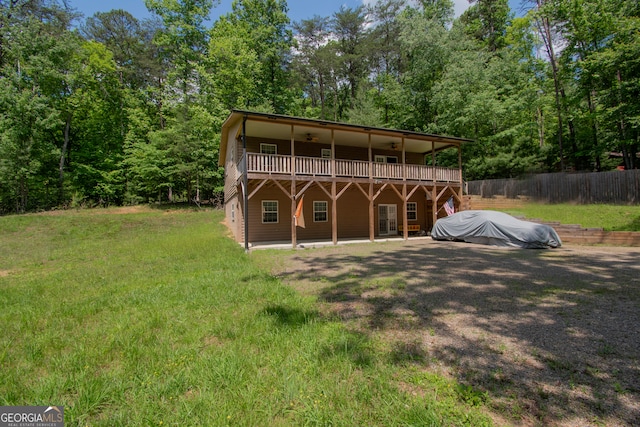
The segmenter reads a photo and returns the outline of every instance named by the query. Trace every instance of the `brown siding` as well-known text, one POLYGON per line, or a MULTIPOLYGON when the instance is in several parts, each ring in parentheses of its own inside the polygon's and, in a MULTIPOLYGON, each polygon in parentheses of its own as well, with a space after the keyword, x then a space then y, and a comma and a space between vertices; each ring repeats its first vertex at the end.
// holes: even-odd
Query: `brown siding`
MULTIPOLYGON (((249 202, 249 242, 284 241, 291 241, 291 202, 289 197, 277 187, 271 187, 260 190, 249 202), (278 224, 262 224, 262 200, 278 200, 279 220, 278 224)), ((369 202, 358 188, 350 188, 337 200, 337 219, 338 239, 369 238, 369 202)), ((330 197, 314 185, 306 190, 304 197, 304 212, 306 228, 297 227, 297 237, 298 241, 311 240, 332 240, 332 209, 330 197), (313 201, 327 201, 328 220, 324 222, 314 222, 313 201)), ((227 223, 237 242, 243 242, 244 234, 242 200, 238 194, 225 203, 227 223), (235 221, 231 220, 231 204, 235 204, 235 221)), ((408 224, 419 224, 421 230, 428 232, 432 227, 431 201, 426 198, 424 191, 417 190, 408 201, 417 203, 417 220, 408 220, 408 224)), ((378 214, 378 204, 396 204, 399 225, 404 223, 403 202, 393 190, 387 189, 374 201, 374 224, 375 236, 379 237, 378 214)), ((444 216, 442 211, 439 216, 444 216)))
POLYGON ((277 187, 270 187, 260 191, 249 200, 249 211, 248 215, 249 227, 249 242, 280 241, 291 241, 291 202, 289 197, 277 187), (262 200, 274 200, 278 201, 278 223, 262 224, 262 200))
MULTIPOLYGON (((260 143, 275 144, 277 147, 277 155, 291 155, 291 142, 288 140, 277 140, 265 138, 259 138, 251 137, 247 139, 247 151, 253 153, 260 153, 260 143)), ((335 159, 342 159, 364 161, 369 161, 368 148, 364 147, 359 147, 343 146, 336 144, 336 150, 335 159)), ((316 157, 321 158, 321 149, 331 149, 331 144, 295 141, 295 156, 316 157)), ((397 157, 398 163, 402 163, 402 151, 396 150, 385 150, 373 149, 371 160, 375 160, 375 155, 383 155, 397 157)), ((417 164, 424 165, 424 155, 419 153, 406 153, 406 158, 407 164, 417 164)), ((242 146, 240 141, 238 144, 238 151, 242 153, 242 146)))
POLYGON ((424 154, 418 153, 406 153, 406 163, 409 164, 415 164, 424 165, 425 163, 424 158, 424 154))
POLYGON ((331 144, 313 143, 296 143, 295 152, 296 156, 313 157, 321 158, 321 149, 331 149, 331 144))
POLYGON ((243 235, 244 229, 242 219, 242 213, 241 204, 239 199, 237 195, 226 201, 225 206, 225 218, 227 227, 228 227, 233 235, 235 240, 239 242, 243 242, 243 235), (232 213, 235 209, 235 220, 232 213))
POLYGON ((290 141, 269 139, 265 138, 247 138, 247 151, 254 153, 260 153, 260 144, 263 143, 269 144, 273 144, 277 145, 277 155, 291 155, 291 145, 290 141))
MULTIPOLYGON (((262 190, 250 200, 250 214, 249 232, 250 242, 280 241, 291 241, 291 200, 278 188, 272 187, 262 190), (278 200, 279 222, 275 224, 262 224, 262 200, 278 200)), ((366 197, 356 188, 349 188, 337 202, 338 215, 337 219, 338 239, 369 238, 369 203, 366 197)), ((301 241, 306 240, 331 240, 332 232, 331 199, 320 189, 312 187, 305 192, 304 199, 304 214, 306 228, 297 227, 297 239, 301 241), (328 222, 314 222, 313 207, 313 201, 326 201, 328 209, 328 222)), ((420 190, 408 200, 417 204, 417 219, 408 221, 409 224, 418 224, 425 232, 431 230, 431 204, 420 190)), ((397 206, 398 224, 403 224, 403 202, 393 190, 385 190, 374 202, 374 219, 375 237, 379 236, 378 222, 378 204, 392 204, 397 206)), ((241 228, 237 235, 241 235, 241 228)))
POLYGON ((351 238, 369 238, 369 203, 367 198, 363 195, 361 191, 356 188, 349 188, 341 197, 337 202, 338 218, 338 239, 351 238))
POLYGON ((306 228, 297 227, 297 240, 332 240, 332 231, 331 198, 323 191, 315 186, 311 186, 304 194, 304 205, 303 209, 306 228), (327 222, 314 222, 313 201, 323 201, 327 202, 327 222))
POLYGON ((360 161, 368 161, 368 148, 354 147, 336 145, 336 159, 344 159, 360 161))

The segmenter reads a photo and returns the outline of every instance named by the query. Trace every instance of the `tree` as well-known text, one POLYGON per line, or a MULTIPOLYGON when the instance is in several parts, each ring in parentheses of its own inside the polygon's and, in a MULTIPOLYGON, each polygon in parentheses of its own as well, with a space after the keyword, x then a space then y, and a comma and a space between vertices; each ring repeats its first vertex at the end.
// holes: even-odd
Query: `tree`
POLYGON ((636 2, 620 1, 615 4, 613 16, 613 26, 615 30, 598 51, 591 53, 583 63, 586 72, 591 78, 598 89, 599 114, 604 143, 608 143, 609 149, 621 152, 625 169, 633 169, 638 168, 637 154, 640 148, 639 139, 640 127, 640 64, 637 60, 640 56, 640 7, 636 2))
POLYGON ((293 59, 293 68, 297 74, 303 97, 309 100, 311 108, 320 108, 317 118, 326 119, 329 115, 327 108, 327 101, 332 79, 337 75, 336 70, 337 64, 334 47, 330 42, 330 21, 328 17, 317 16, 294 24, 298 43, 297 52, 293 59))
POLYGON ((87 19, 81 28, 81 32, 86 39, 96 41, 105 45, 112 54, 120 74, 121 83, 127 88, 136 90, 156 86, 164 77, 159 59, 159 51, 152 42, 155 35, 162 29, 159 20, 148 20, 141 22, 129 13, 123 10, 113 10, 109 12, 99 12, 87 19))
POLYGON ((217 103, 212 102, 211 94, 207 93, 209 79, 202 64, 207 63, 208 35, 204 25, 213 5, 213 0, 144 0, 147 7, 163 19, 164 30, 158 33, 154 41, 163 51, 170 68, 162 96, 164 106, 162 128, 148 133, 148 141, 138 141, 128 145, 127 155, 145 154, 144 159, 155 163, 141 165, 138 159, 127 158, 125 163, 136 168, 131 175, 145 180, 149 189, 149 174, 140 171, 163 171, 153 176, 154 189, 167 191, 169 201, 175 194, 189 201, 199 202, 201 187, 214 188, 221 175, 204 171, 215 169, 215 155, 217 151, 214 134, 216 127, 215 114, 220 114, 217 103), (145 147, 148 142, 153 147, 145 147))
POLYGON ((508 25, 510 9, 507 0, 470 0, 471 7, 464 12, 459 20, 465 24, 466 32, 471 36, 482 42, 490 52, 495 52, 505 45, 505 37, 508 25))
POLYGON ((366 53, 368 46, 368 35, 366 30, 367 20, 362 6, 352 9, 343 6, 338 12, 334 13, 332 21, 332 34, 335 38, 340 70, 340 78, 345 80, 346 84, 344 88, 345 92, 342 96, 344 100, 342 105, 337 105, 336 119, 340 119, 345 111, 353 105, 352 101, 356 96, 360 83, 366 76, 368 69, 367 57, 366 53))
POLYGON ((232 12, 221 18, 237 31, 246 33, 248 44, 258 56, 258 61, 261 65, 260 70, 256 83, 257 92, 262 98, 260 109, 268 109, 276 113, 286 113, 292 103, 292 93, 290 89, 290 52, 293 45, 292 31, 288 27, 290 22, 287 13, 288 9, 285 0, 235 0, 232 4, 232 12))
POLYGON ((193 101, 200 88, 200 77, 195 66, 205 58, 208 43, 206 30, 204 24, 213 6, 213 0, 145 0, 145 4, 149 10, 161 17, 164 26, 163 30, 157 33, 154 41, 162 50, 170 66, 167 84, 168 91, 164 94, 174 105, 182 104, 186 107, 193 101))
MULTIPOLYGON (((33 140, 28 146, 38 145, 38 138, 47 138, 56 144, 58 157, 57 202, 62 205, 66 200, 65 168, 68 164, 68 153, 72 135, 71 122, 73 115, 73 107, 69 100, 74 86, 75 55, 80 45, 80 38, 74 33, 69 32, 67 28, 75 15, 59 7, 55 2, 49 6, 37 1, 28 3, 13 2, 9 12, 4 15, 10 26, 2 28, 3 33, 2 37, 4 61, 1 74, 7 77, 5 89, 7 93, 16 95, 26 107, 27 98, 39 107, 24 113, 28 116, 38 111, 38 115, 32 117, 31 124, 46 123, 47 135, 39 134, 37 126, 29 138, 33 140), (38 96, 27 97, 20 95, 29 89, 38 96), (8 89, 8 85, 13 85, 13 89, 8 89)), ((51 167, 50 163, 31 159, 33 165, 45 165, 51 167)), ((23 138, 27 135, 19 131, 14 137, 23 138)), ((52 182, 46 172, 43 181, 48 183, 52 182)), ((23 142, 14 141, 18 146, 27 147, 23 142)), ((34 154, 42 151, 32 150, 34 154)), ((34 171, 30 171, 32 175, 37 175, 34 171)))
POLYGON ((559 35, 558 24, 554 17, 553 3, 546 0, 536 0, 536 8, 530 12, 544 46, 545 52, 550 65, 550 70, 554 84, 555 106, 557 121, 557 130, 556 132, 560 171, 566 170, 565 153, 564 123, 566 122, 568 127, 569 141, 573 149, 573 153, 577 152, 575 130, 573 119, 569 112, 568 101, 565 85, 563 78, 564 73, 559 62, 556 50, 557 46, 561 44, 561 36, 559 35))
POLYGON ((104 44, 93 41, 87 41, 82 44, 74 61, 76 66, 73 70, 72 89, 68 103, 72 108, 72 120, 70 127, 73 133, 73 144, 69 149, 69 170, 71 178, 71 188, 77 195, 102 205, 115 203, 122 204, 124 189, 124 174, 120 171, 125 134, 129 124, 124 107, 125 93, 120 82, 118 68, 111 53, 104 44))
POLYGON ((370 35, 371 42, 370 43, 372 55, 370 61, 371 67, 375 74, 389 74, 398 78, 403 71, 402 64, 403 57, 402 52, 401 45, 398 41, 402 32, 402 21, 399 19, 406 4, 406 0, 384 0, 376 3, 369 12, 371 14, 373 22, 373 28, 370 35))
POLYGON ((0 117, 0 212, 24 212, 35 207, 46 208, 55 202, 55 174, 50 173, 55 170, 56 153, 57 149, 50 139, 43 137, 55 129, 58 123, 57 113, 48 106, 47 99, 17 81, 21 78, 17 75, 12 78, 0 78, 0 109, 4 112, 0 117))
POLYGON ((259 80, 262 76, 262 66, 259 60, 259 55, 246 31, 240 30, 226 19, 222 17, 209 32, 211 34, 205 74, 212 92, 220 103, 228 110, 235 108, 244 108, 249 109, 254 108, 264 102, 263 96, 258 92, 259 80))
POLYGON ((392 85, 402 89, 400 98, 393 96, 396 107, 391 109, 390 98, 382 103, 385 113, 386 122, 395 127, 420 130, 434 130, 434 122, 437 114, 433 101, 433 88, 441 78, 450 59, 451 49, 449 38, 449 30, 440 18, 448 14, 441 13, 434 15, 431 10, 421 10, 408 9, 399 17, 399 24, 402 30, 399 39, 402 53, 403 69, 401 75, 391 81, 388 76, 384 81, 387 86, 392 85))

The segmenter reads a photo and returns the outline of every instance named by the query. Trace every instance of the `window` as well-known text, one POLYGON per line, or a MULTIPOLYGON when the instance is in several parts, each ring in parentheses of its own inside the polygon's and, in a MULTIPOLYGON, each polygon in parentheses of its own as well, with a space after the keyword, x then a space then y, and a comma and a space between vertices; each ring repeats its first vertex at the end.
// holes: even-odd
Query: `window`
POLYGON ((234 222, 235 222, 235 203, 232 203, 231 206, 231 221, 234 222))
POLYGON ((415 202, 408 202, 407 205, 407 219, 410 220, 417 220, 417 203, 415 202))
POLYGON ((314 222, 328 222, 328 203, 325 201, 313 201, 314 222))
POLYGON ((388 163, 397 164, 398 162, 398 157, 396 156, 376 155, 375 156, 374 161, 377 163, 388 163))
POLYGON ((278 223, 278 201, 262 201, 262 223, 278 223))
POLYGON ((330 159, 331 157, 331 149, 321 149, 321 158, 326 159, 330 159))
POLYGON ((263 154, 273 154, 273 155, 277 154, 277 146, 278 145, 274 144, 261 143, 260 146, 260 153, 263 154))

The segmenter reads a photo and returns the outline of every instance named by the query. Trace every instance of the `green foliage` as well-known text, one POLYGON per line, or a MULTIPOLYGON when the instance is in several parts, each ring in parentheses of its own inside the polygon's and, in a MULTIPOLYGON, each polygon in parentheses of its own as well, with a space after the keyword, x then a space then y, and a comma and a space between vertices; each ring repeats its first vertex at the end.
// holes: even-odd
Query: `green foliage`
MULTIPOLYGON (((287 15, 288 8, 285 0, 234 0, 232 7, 232 12, 222 17, 220 21, 222 28, 218 30, 224 33, 235 32, 244 36, 250 48, 256 56, 258 63, 252 71, 259 72, 255 81, 255 96, 259 98, 252 102, 252 106, 266 106, 275 113, 285 113, 291 104, 293 95, 290 88, 289 55, 294 42, 292 32, 288 27, 290 21, 287 15)), ((245 89, 240 86, 239 90, 245 89)))
MULTIPOLYGON (((196 201, 215 197, 223 189, 223 171, 218 167, 219 129, 230 109, 239 108, 466 137, 475 141, 463 147, 464 174, 467 179, 495 178, 562 169, 606 170, 619 166, 608 154, 616 151, 626 168, 637 168, 640 130, 640 65, 640 10, 633 0, 561 0, 536 4, 525 16, 514 17, 505 0, 478 0, 461 16, 454 20, 451 0, 426 1, 380 0, 363 7, 339 9, 330 16, 311 18, 291 25, 285 0, 235 0, 231 12, 209 25, 208 18, 217 1, 146 0, 155 19, 140 21, 122 9, 99 13, 71 28, 76 17, 60 0, 36 1, 0 2, 0 213, 21 212, 75 204, 88 205, 131 204, 152 200, 196 201)), ((458 157, 443 152, 437 163, 455 167, 458 157)))
POLYGON ((226 20, 219 20, 211 31, 207 71, 206 75, 210 80, 213 92, 217 95, 220 103, 227 109, 240 108, 251 109, 263 101, 258 91, 258 78, 262 71, 258 53, 255 48, 246 37, 247 31, 239 31, 226 20))
POLYGON ((47 167, 55 163, 57 156, 57 150, 50 140, 42 138, 57 125, 56 113, 49 108, 46 99, 31 90, 14 85, 9 79, 0 79, 0 108, 7 113, 0 116, 0 183, 0 212, 7 211, 23 212, 34 207, 43 208, 49 205, 52 196, 38 202, 38 198, 49 193, 55 194, 55 175, 47 172, 47 167), (42 177, 48 178, 43 182, 42 177))
POLYGON ((489 51, 494 52, 505 46, 505 35, 507 31, 510 10, 507 0, 474 0, 470 2, 472 6, 464 12, 460 19, 465 26, 465 31, 472 37, 482 42, 489 51))

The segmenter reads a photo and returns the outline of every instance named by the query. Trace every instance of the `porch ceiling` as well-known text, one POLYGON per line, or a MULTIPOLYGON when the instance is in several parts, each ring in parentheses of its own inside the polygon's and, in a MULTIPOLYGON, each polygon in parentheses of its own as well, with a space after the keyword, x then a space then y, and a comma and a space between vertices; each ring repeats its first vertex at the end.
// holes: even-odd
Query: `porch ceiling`
POLYGON ((437 151, 450 146, 458 146, 464 142, 470 142, 470 140, 408 131, 379 128, 325 121, 278 115, 234 110, 223 126, 223 138, 227 130, 237 124, 243 117, 247 117, 246 130, 248 137, 258 137, 282 140, 290 140, 292 125, 295 141, 305 142, 309 139, 309 144, 331 144, 331 131, 333 130, 336 144, 361 147, 368 147, 370 134, 372 148, 376 149, 401 151, 403 138, 406 152, 423 153, 430 153, 433 149, 437 151))

